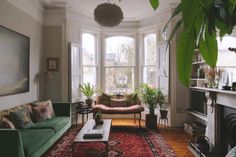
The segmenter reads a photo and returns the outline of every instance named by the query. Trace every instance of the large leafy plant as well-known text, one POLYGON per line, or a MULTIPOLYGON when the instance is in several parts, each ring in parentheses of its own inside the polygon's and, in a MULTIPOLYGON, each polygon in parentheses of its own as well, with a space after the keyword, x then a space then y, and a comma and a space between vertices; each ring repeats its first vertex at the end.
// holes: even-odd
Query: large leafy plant
POLYGON ((158 104, 163 104, 164 100, 164 96, 160 88, 156 88, 151 86, 147 84, 143 84, 139 86, 139 94, 142 100, 149 109, 150 115, 154 115, 154 111, 158 104))
POLYGON ((98 89, 94 86, 89 83, 84 83, 81 85, 79 85, 79 88, 82 93, 88 98, 90 98, 94 96, 98 91, 98 89))
MULTIPOLYGON (((168 28, 172 19, 176 16, 181 15, 179 19, 173 28, 167 40, 169 45, 174 35, 179 28, 182 27, 180 35, 177 46, 177 58, 176 56, 177 64, 177 69, 179 78, 184 85, 188 86, 191 72, 192 64, 192 59, 194 55, 194 51, 197 47, 199 49, 201 54, 207 63, 210 67, 214 68, 216 65, 218 54, 217 40, 216 37, 220 36, 221 38, 227 34, 231 34, 234 26, 236 25, 236 0, 181 0, 180 4, 174 10, 170 19, 164 28, 164 32, 168 31, 168 28)), ((150 0, 151 5, 155 10, 159 4, 159 0, 150 0)))

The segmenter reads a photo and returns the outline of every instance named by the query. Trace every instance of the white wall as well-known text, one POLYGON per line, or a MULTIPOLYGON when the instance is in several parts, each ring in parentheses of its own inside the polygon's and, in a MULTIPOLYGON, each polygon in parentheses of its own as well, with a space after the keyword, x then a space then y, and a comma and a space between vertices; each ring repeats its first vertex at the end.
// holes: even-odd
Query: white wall
POLYGON ((3 96, 0 97, 0 110, 8 108, 15 106, 19 104, 27 103, 38 99, 38 91, 37 82, 34 81, 35 77, 35 75, 39 72, 40 68, 40 62, 42 46, 41 42, 42 36, 42 26, 40 22, 36 20, 31 16, 22 11, 14 6, 12 4, 5 0, 1 0, 0 3, 0 25, 1 25, 15 31, 27 36, 30 37, 30 91, 25 93, 3 96))

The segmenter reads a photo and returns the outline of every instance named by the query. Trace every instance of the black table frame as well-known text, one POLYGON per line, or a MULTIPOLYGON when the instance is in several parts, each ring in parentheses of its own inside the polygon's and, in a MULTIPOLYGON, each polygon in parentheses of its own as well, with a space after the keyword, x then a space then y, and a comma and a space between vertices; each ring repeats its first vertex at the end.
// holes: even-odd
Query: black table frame
POLYGON ((74 104, 76 104, 75 108, 76 110, 76 126, 77 124, 78 118, 78 114, 81 114, 82 116, 82 125, 84 125, 84 117, 85 113, 88 121, 88 114, 91 113, 92 113, 92 106, 88 106, 85 102, 81 101, 74 104))

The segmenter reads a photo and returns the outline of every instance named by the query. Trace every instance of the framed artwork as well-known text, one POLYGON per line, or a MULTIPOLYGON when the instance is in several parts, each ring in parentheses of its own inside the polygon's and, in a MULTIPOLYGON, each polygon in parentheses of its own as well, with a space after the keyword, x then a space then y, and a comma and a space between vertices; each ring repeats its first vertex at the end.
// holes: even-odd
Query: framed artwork
POLYGON ((14 31, 0 25, 0 79, 0 96, 8 95, 27 92, 29 91, 29 67, 30 51, 30 38, 26 36, 14 31))
POLYGON ((47 58, 47 71, 59 71, 59 58, 47 58))

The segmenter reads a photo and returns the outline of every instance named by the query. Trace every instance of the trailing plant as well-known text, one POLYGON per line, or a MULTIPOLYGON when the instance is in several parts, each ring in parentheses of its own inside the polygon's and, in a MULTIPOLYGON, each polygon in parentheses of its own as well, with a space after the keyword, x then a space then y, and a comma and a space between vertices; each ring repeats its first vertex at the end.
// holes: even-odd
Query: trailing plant
POLYGON ((139 91, 139 93, 140 97, 145 104, 149 109, 150 115, 154 115, 154 111, 158 104, 163 104, 164 102, 164 96, 160 88, 156 88, 151 86, 147 84, 141 84, 138 89, 139 91))
MULTIPOLYGON (((180 19, 176 23, 171 32, 167 40, 168 47, 173 37, 180 27, 184 28, 180 30, 180 36, 178 40, 176 60, 177 60, 177 68, 179 79, 186 87, 189 83, 189 79, 191 74, 192 61, 194 54, 194 49, 197 48, 199 49, 201 54, 205 60, 208 65, 213 69, 216 65, 218 55, 217 36, 222 38, 227 34, 232 34, 233 29, 236 24, 236 0, 181 0, 180 4, 176 7, 171 16, 171 17, 165 26, 163 31, 165 34, 168 30, 171 22, 173 18, 180 15, 180 19)), ((159 0, 150 0, 151 5, 155 10, 159 4, 159 0)))

